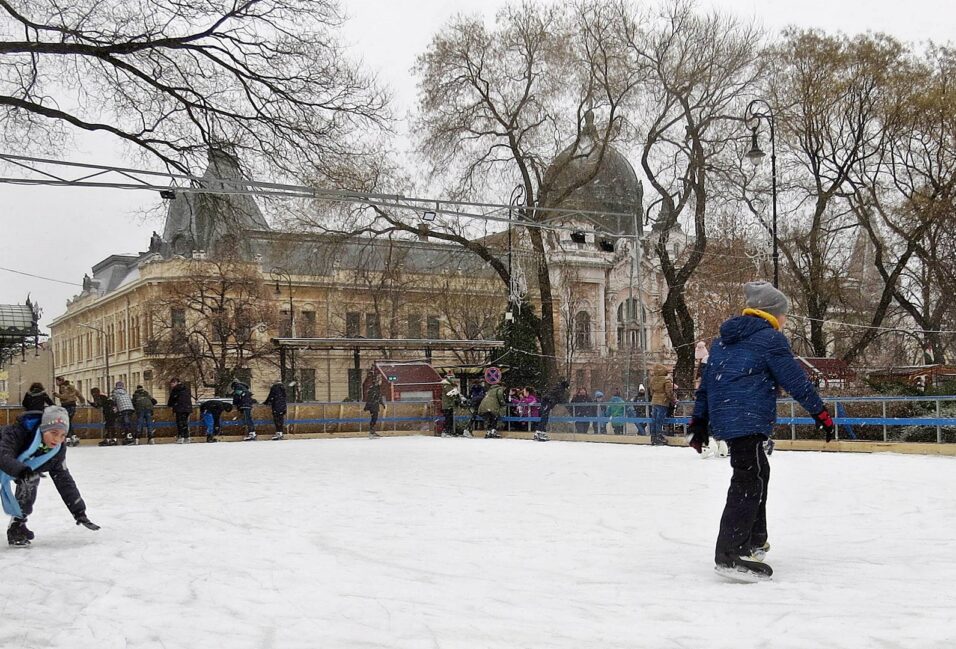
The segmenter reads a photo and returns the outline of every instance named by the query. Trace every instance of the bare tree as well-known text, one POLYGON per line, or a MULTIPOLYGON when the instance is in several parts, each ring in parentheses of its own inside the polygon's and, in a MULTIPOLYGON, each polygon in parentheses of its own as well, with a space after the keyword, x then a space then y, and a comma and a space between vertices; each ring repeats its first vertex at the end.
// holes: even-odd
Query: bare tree
POLYGON ((686 288, 703 260, 709 237, 708 214, 715 187, 721 176, 720 168, 737 165, 736 139, 745 98, 753 92, 761 71, 758 44, 761 36, 755 28, 719 14, 699 14, 690 2, 680 0, 664 7, 660 16, 644 21, 622 5, 619 23, 627 42, 633 66, 643 80, 637 106, 644 119, 639 126, 641 165, 654 193, 649 215, 654 221, 654 246, 668 290, 662 309, 663 320, 678 357, 675 375, 681 385, 692 385, 696 333, 693 315, 687 303, 686 288), (689 247, 675 251, 670 239, 681 223, 690 229, 689 247))
POLYGON ((44 135, 48 145, 61 145, 63 135, 74 129, 107 133, 176 169, 187 170, 191 162, 201 162, 208 147, 223 141, 233 144, 243 159, 264 161, 282 171, 314 170, 317 162, 330 174, 355 150, 350 141, 357 128, 383 123, 386 98, 371 79, 346 59, 333 33, 342 21, 333 0, 243 0, 229 3, 212 0, 0 0, 0 121, 6 142, 35 147, 44 135))
POLYGON ((152 340, 148 341, 147 348, 155 357, 152 362, 161 376, 189 376, 201 387, 215 389, 216 393, 223 394, 230 381, 255 364, 276 364, 276 351, 264 333, 276 327, 277 313, 266 285, 257 267, 232 257, 207 260, 183 260, 184 270, 175 280, 160 284, 157 297, 150 304, 152 340))

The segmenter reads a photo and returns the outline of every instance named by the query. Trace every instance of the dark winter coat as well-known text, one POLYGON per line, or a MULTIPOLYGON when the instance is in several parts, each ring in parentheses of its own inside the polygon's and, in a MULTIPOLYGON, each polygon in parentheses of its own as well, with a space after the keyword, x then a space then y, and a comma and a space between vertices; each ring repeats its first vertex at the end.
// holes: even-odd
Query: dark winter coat
MULTIPOLYGON (((16 458, 31 446, 34 440, 41 416, 36 413, 25 413, 17 419, 16 423, 3 427, 0 431, 0 470, 12 476, 18 476, 26 466, 16 458)), ((61 444, 58 452, 43 464, 34 470, 38 473, 48 472, 63 501, 74 516, 85 512, 86 508, 80 493, 65 463, 67 444, 61 444)))
POLYGON ((269 394, 264 402, 265 405, 271 405, 273 413, 281 414, 287 413, 287 394, 285 386, 281 383, 275 383, 271 386, 269 394))
POLYGON ((32 391, 27 392, 23 399, 22 404, 25 411, 42 411, 45 407, 54 405, 54 403, 44 389, 36 392, 32 391))
POLYGON ((241 410, 246 409, 251 409, 253 405, 252 393, 248 387, 242 383, 237 382, 233 384, 233 405, 241 410))
POLYGON ((550 409, 559 404, 568 403, 568 389, 569 385, 567 381, 561 381, 550 388, 541 398, 542 407, 550 409))
POLYGON ((192 398, 188 386, 181 383, 171 389, 169 396, 167 405, 176 413, 191 413, 193 409, 192 402, 192 398))
POLYGON ((132 396, 134 408, 137 413, 144 412, 152 412, 154 407, 157 403, 156 399, 152 398, 148 391, 144 389, 137 389, 132 396))
POLYGON ((114 404, 112 400, 104 394, 100 393, 90 400, 90 405, 94 408, 101 410, 105 422, 116 421, 116 412, 114 404))
POLYGON ((381 386, 377 384, 372 384, 368 389, 366 396, 366 401, 364 410, 370 412, 376 412, 384 405, 384 401, 382 393, 381 386))
MULTIPOLYGON (((570 410, 573 417, 595 417, 596 415, 597 407, 593 405, 572 405, 570 410)), ((582 395, 576 395, 571 399, 570 404, 576 404, 580 403, 585 404, 591 402, 591 397, 586 394, 582 395)))
POLYGON ((824 409, 824 405, 803 370, 794 357, 786 337, 764 318, 756 315, 744 315, 729 319, 720 327, 720 335, 711 346, 709 359, 696 394, 696 402, 693 415, 695 419, 708 419, 714 438, 725 440, 757 434, 770 435, 776 422, 777 388, 782 387, 811 414, 817 414, 824 409))

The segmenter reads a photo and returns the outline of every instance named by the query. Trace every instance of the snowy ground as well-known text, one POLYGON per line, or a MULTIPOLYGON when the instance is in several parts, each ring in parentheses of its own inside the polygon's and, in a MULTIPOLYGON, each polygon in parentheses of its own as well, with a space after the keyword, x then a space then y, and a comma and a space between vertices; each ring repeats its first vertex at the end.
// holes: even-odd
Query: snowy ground
POLYGON ((769 506, 774 582, 749 585, 723 583, 712 572, 712 548, 730 469, 725 460, 700 460, 688 449, 601 444, 415 437, 411 438, 320 440, 69 450, 70 465, 100 532, 75 527, 49 480, 44 480, 32 526, 38 537, 29 550, 4 549, 0 564, 4 593, 0 615, 0 648, 136 648, 559 648, 952 647, 956 642, 956 497, 956 459, 918 456, 775 453, 769 506))

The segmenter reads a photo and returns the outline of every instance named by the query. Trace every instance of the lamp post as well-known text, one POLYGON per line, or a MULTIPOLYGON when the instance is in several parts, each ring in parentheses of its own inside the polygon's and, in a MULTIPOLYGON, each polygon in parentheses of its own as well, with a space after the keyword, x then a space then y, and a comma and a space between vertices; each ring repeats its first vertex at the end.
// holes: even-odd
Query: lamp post
POLYGON ((508 263, 509 285, 509 307, 512 302, 515 292, 515 283, 513 275, 513 269, 512 258, 513 254, 512 227, 513 211, 519 207, 524 201, 525 190, 523 185, 520 184, 515 186, 511 194, 509 204, 508 244, 508 263))
POLYGON ((107 336, 106 331, 98 327, 88 324, 78 323, 78 326, 92 330, 100 333, 103 337, 104 354, 106 374, 106 379, 105 388, 108 393, 110 390, 109 385, 110 385, 109 352, 109 340, 107 336))
POLYGON ((777 217, 777 187, 775 141, 775 121, 773 112, 769 104, 765 100, 755 99, 747 105, 744 115, 744 121, 746 126, 751 129, 751 149, 744 155, 756 167, 767 154, 760 149, 758 142, 758 130, 761 122, 766 120, 770 131, 771 155, 772 205, 772 241, 773 283, 774 287, 779 287, 779 263, 777 217))
MULTIPOLYGON (((292 290, 292 278, 290 273, 282 267, 273 267, 270 272, 270 276, 275 282, 275 292, 276 296, 281 296, 280 285, 280 281, 285 283, 288 289, 290 329, 290 338, 296 338, 293 295, 292 290)), ((297 403, 297 383, 295 379, 296 373, 296 368, 295 349, 291 349, 290 362, 291 380, 287 380, 287 377, 282 377, 283 381, 287 382, 292 389, 292 401, 297 403)))

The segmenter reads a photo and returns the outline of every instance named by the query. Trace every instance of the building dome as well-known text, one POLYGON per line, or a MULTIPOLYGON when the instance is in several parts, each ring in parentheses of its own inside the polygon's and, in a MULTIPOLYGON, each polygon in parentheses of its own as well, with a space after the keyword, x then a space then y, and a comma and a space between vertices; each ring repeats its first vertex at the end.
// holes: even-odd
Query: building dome
MULTIPOLYGON (((593 117, 589 110, 585 117, 586 123, 579 142, 571 144, 560 153, 545 172, 544 185, 553 187, 549 194, 552 198, 543 206, 587 212, 606 212, 607 214, 582 214, 581 218, 594 224, 595 229, 617 234, 635 234, 635 224, 638 230, 642 229, 643 205, 643 187, 632 166, 624 156, 612 146, 607 145, 602 159, 600 142, 593 124, 593 117), (583 183, 563 199, 556 203, 569 187, 583 183), (592 175, 591 180, 583 182, 592 175)), ((554 218, 567 218, 566 214, 554 218)))

